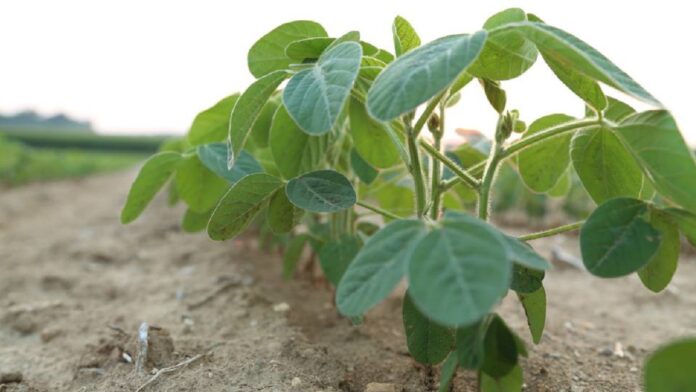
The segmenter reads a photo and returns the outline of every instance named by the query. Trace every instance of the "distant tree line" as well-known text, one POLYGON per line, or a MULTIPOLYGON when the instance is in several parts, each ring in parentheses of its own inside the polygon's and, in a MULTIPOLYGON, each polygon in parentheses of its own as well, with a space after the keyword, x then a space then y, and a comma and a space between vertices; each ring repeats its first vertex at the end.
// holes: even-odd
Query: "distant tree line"
POLYGON ((88 133, 92 133, 93 131, 91 122, 85 121, 80 121, 72 118, 62 113, 49 116, 42 115, 32 110, 27 110, 11 115, 6 115, 0 114, 0 126, 25 127, 29 129, 68 129, 72 131, 82 131, 88 133))

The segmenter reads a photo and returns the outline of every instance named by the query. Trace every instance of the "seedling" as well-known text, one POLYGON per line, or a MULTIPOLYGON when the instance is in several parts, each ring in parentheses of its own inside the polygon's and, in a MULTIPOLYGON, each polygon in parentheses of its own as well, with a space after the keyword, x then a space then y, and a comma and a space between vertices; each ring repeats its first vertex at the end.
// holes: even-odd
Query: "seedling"
POLYGON ((182 226, 189 231, 205 230, 213 240, 228 240, 240 234, 255 220, 285 240, 284 274, 291 277, 304 246, 312 247, 328 280, 335 285, 337 310, 355 322, 391 293, 401 280, 409 281, 402 307, 408 348, 416 361, 429 365, 442 364, 440 389, 444 391, 458 367, 478 371, 481 391, 520 390, 523 376, 517 357, 527 355, 524 343, 495 311, 496 305, 512 290, 526 312, 533 343, 542 340, 547 300, 543 285, 544 272, 550 265, 526 241, 579 229, 582 259, 589 272, 605 279, 636 273, 650 291, 661 291, 668 285, 677 266, 681 233, 696 242, 696 164, 670 113, 648 92, 604 56, 578 38, 518 9, 508 9, 489 18, 479 32, 442 37, 424 45, 408 21, 398 16, 393 24, 394 54, 367 43, 354 31, 332 39, 315 21, 294 21, 277 27, 257 41, 248 53, 248 67, 257 80, 242 93, 231 95, 196 117, 187 136, 146 161, 132 188, 121 216, 125 224, 135 219, 163 186, 170 181, 170 200, 182 199, 188 207, 182 226), (576 175, 597 207, 586 220, 517 238, 490 224, 491 200, 495 196, 496 174, 517 175, 535 193, 562 196, 570 187, 570 177, 576 175), (507 109, 504 82, 523 75, 540 57, 554 73, 587 107, 585 118, 553 113, 525 125, 517 111, 507 109), (447 111, 456 107, 460 91, 478 84, 498 116, 492 141, 479 137, 447 151, 442 147, 447 111), (603 84, 655 108, 642 113, 603 93, 603 84), (367 215, 382 216, 380 223, 367 215))

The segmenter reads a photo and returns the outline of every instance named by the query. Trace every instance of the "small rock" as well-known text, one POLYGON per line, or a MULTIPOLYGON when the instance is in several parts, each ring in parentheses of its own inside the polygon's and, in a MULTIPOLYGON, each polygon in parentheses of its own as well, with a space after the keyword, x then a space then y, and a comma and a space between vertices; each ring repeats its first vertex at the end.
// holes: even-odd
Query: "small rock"
POLYGON ((621 342, 615 342, 613 351, 613 355, 620 358, 624 358, 625 357, 625 353, 623 349, 623 344, 622 346, 621 342))
POLYGON ((273 306, 273 311, 278 312, 286 312, 290 310, 290 305, 284 302, 283 302, 273 306))
POLYGON ((62 334, 62 330, 55 328, 48 327, 41 331, 40 336, 41 339, 43 343, 47 343, 51 341, 55 338, 62 334))
POLYGON ((605 348, 598 351, 599 355, 605 356, 609 356, 613 355, 613 352, 611 348, 605 348))
POLYGON ((0 384, 14 383, 18 383, 22 382, 23 378, 23 377, 22 373, 17 371, 18 372, 4 372, 0 373, 0 384))
POLYGON ((401 389, 396 384, 388 383, 369 383, 366 387, 365 392, 401 392, 401 389))
POLYGON ((294 387, 299 387, 302 383, 301 379, 298 377, 294 377, 291 381, 291 386, 294 387))
POLYGON ((638 371, 637 367, 632 367, 628 370, 633 373, 634 373, 638 371))

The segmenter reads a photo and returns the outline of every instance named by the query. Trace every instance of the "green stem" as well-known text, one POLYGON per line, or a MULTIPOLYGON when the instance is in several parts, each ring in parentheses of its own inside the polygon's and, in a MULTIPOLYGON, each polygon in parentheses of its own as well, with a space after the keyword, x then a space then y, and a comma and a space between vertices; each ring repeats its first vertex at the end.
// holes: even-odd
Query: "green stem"
POLYGON ((364 208, 381 215, 388 218, 395 219, 402 219, 402 217, 401 217, 381 208, 361 201, 357 201, 356 204, 364 208))
POLYGON ((489 201, 490 197, 490 192, 496 172, 504 151, 502 147, 494 140, 491 147, 491 152, 489 157, 486 162, 483 176, 479 190, 478 211, 478 215, 480 219, 487 221, 489 217, 490 209, 489 201))
MULTIPOLYGON (((420 140, 419 144, 427 153, 450 169, 457 176, 455 181, 463 181, 470 187, 475 189, 479 187, 480 182, 468 172, 464 170, 455 162, 443 154, 437 149, 424 140, 420 140)), ((450 183, 451 180, 445 181, 450 183)), ((443 190, 450 189, 449 188, 443 190)))
MULTIPOLYGON (((432 204, 430 208, 430 215, 431 219, 436 220, 439 218, 441 197, 440 186, 442 167, 442 162, 436 159, 432 159, 431 164, 432 169, 431 176, 431 194, 432 204)), ((439 154, 441 151, 441 141, 444 134, 445 126, 445 107, 442 102, 439 106, 439 110, 440 122, 437 130, 431 130, 434 140, 434 148, 439 154)))
POLYGON ((580 228, 586 222, 583 220, 577 222, 561 226, 547 230, 535 233, 532 233, 518 237, 519 240, 523 241, 527 241, 551 236, 565 232, 576 230, 580 228))
POLYGON ((509 157, 531 146, 553 137, 558 136, 564 133, 577 130, 578 129, 592 127, 592 129, 599 127, 597 117, 590 119, 576 120, 557 125, 547 129, 533 134, 528 137, 520 139, 508 146, 503 154, 503 158, 509 157))
POLYGON ((417 136, 408 123, 407 125, 407 135, 408 149, 411 163, 410 168, 411 174, 414 180, 416 200, 416 212, 418 218, 422 218, 425 214, 426 200, 426 188, 418 149, 416 143, 417 136))

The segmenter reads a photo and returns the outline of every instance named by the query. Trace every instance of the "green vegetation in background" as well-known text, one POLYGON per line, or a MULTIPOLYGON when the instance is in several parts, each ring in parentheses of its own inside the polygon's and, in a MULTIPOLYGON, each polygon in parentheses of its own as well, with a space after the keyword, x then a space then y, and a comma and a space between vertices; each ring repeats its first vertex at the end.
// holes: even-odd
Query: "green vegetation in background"
POLYGON ((45 148, 61 148, 85 150, 91 150, 146 153, 152 153, 157 151, 159 147, 170 136, 137 136, 115 135, 100 135, 82 132, 70 128, 60 129, 46 129, 26 127, 0 126, 0 135, 5 136, 8 140, 20 142, 30 147, 45 148))

